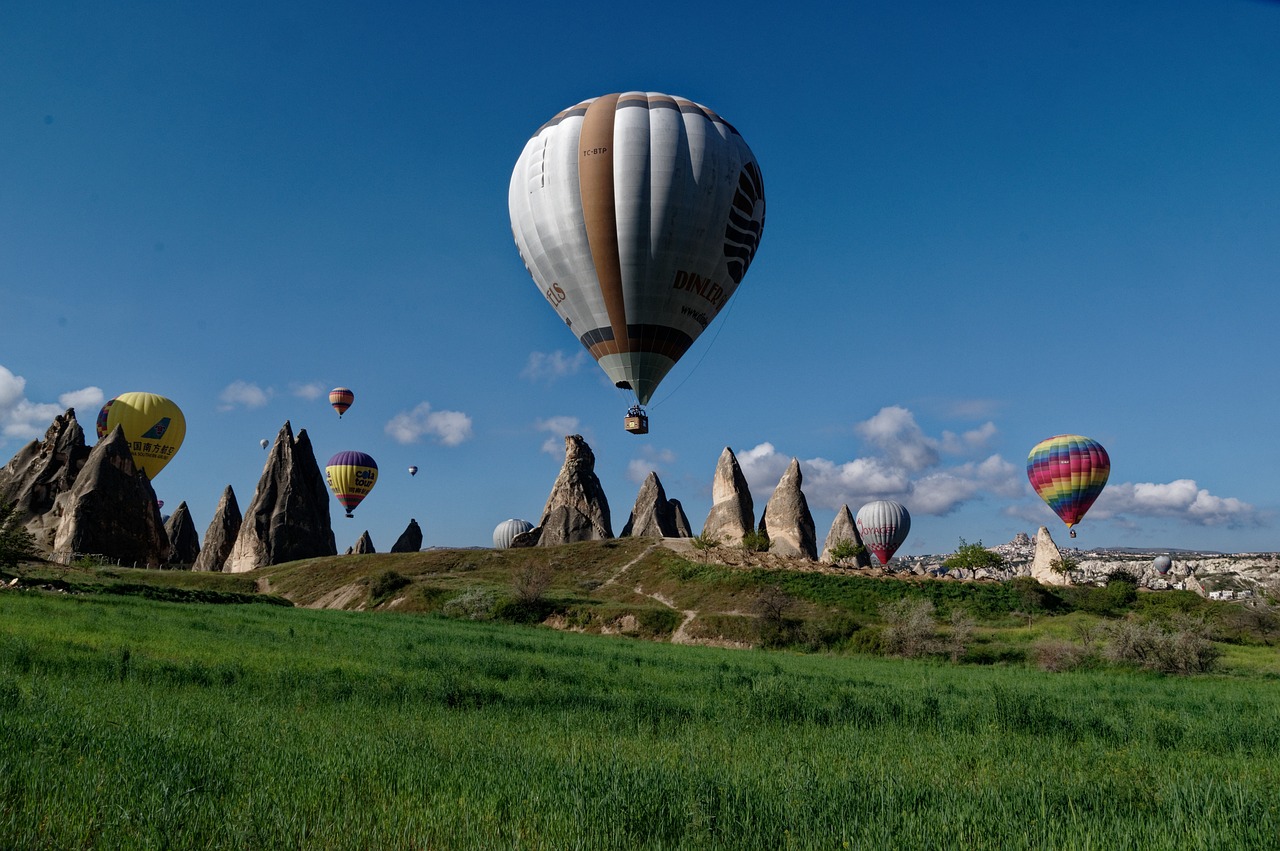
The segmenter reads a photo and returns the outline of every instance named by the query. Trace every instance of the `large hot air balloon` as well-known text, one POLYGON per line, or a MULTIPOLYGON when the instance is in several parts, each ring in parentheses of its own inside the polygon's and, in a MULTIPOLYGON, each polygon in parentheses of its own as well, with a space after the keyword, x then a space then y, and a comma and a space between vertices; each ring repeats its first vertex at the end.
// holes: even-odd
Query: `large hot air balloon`
POLYGON ((350 389, 343 387, 338 387, 333 389, 329 393, 329 401, 331 405, 337 412, 340 418, 351 405, 354 400, 354 394, 350 389))
POLYGON ((526 520, 520 519, 508 519, 497 525, 493 532, 493 546, 497 549, 505 549, 510 548, 514 538, 518 535, 533 529, 533 524, 526 520))
POLYGON ((353 517, 352 512, 372 489, 378 479, 378 467, 373 458, 365 453, 357 451, 344 451, 336 454, 329 459, 326 466, 326 477, 330 488, 338 500, 344 507, 348 518, 353 517))
POLYGON ((1152 565, 1159 575, 1167 575, 1172 567, 1172 559, 1167 555, 1159 555, 1153 560, 1152 565))
POLYGON ((905 540, 910 530, 910 517, 906 508, 897 502, 889 500, 877 500, 862 506, 857 513, 855 523, 860 536, 867 549, 875 555, 882 565, 886 564, 905 540))
POLYGON ((509 189, 509 211, 515 245, 542 295, 617 387, 633 392, 636 402, 625 421, 628 432, 647 433, 647 418, 643 410, 660 382, 734 294, 755 254, 763 231, 765 208, 762 175, 754 156, 737 130, 710 109, 685 99, 657 93, 625 92, 586 100, 554 116, 527 142, 515 166, 509 189))
POLYGON ((166 397, 146 392, 127 392, 119 395, 105 404, 99 412, 96 424, 97 435, 100 440, 108 436, 119 425, 129 445, 136 466, 145 472, 149 480, 153 480, 177 453, 184 440, 186 428, 184 416, 176 404, 166 397))
POLYGON ((1102 445, 1088 437, 1064 433, 1041 441, 1029 453, 1027 463, 1027 476, 1035 491, 1063 521, 1069 528, 1071 537, 1076 537, 1074 525, 1078 524, 1102 491, 1108 479, 1110 467, 1109 457, 1102 445))

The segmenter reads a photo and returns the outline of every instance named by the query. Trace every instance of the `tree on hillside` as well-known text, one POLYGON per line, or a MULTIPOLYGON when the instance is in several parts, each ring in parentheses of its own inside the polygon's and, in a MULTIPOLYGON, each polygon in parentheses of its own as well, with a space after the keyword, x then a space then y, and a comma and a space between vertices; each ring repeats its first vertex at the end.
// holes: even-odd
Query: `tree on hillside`
POLYGON ((36 558, 35 539, 19 522, 16 511, 11 503, 0 503, 0 567, 15 567, 19 561, 36 558))
POLYGON ((943 562, 943 566, 949 570, 963 569, 971 572, 980 569, 997 570, 1005 566, 1005 560, 1000 554, 985 548, 980 540, 975 543, 968 543, 961 537, 956 551, 943 562))

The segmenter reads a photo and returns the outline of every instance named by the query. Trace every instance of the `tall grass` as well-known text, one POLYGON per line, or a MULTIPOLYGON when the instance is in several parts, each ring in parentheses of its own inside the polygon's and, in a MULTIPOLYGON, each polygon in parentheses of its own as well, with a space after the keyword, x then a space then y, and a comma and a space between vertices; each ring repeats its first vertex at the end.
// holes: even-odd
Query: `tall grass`
POLYGON ((0 847, 329 848, 1066 848, 1274 848, 1280 841, 1280 692, 1273 681, 1216 677, 1189 680, 1100 672, 1053 676, 1025 670, 689 648, 429 617, 23 594, 0 594, 0 847))

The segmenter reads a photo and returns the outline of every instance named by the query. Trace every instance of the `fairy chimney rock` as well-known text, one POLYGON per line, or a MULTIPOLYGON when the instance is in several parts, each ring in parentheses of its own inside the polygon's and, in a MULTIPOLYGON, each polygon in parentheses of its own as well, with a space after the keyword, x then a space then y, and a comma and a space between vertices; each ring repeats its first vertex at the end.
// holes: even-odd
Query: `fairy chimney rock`
POLYGON ((726 447, 719 458, 715 471, 712 486, 712 506, 703 527, 703 536, 728 544, 741 543, 745 535, 754 530, 754 508, 748 484, 731 449, 726 447))
POLYGON ((423 533, 416 519, 411 519, 407 527, 391 547, 390 552, 395 553, 416 552, 421 549, 423 541, 423 533))
POLYGON ((513 542, 513 546, 525 545, 551 546, 582 541, 613 539, 608 500, 594 471, 594 454, 581 435, 569 435, 565 437, 566 455, 564 464, 553 486, 540 521, 534 530, 517 537, 518 543, 513 542))
POLYGON ((376 551, 369 532, 365 530, 354 546, 349 552, 356 554, 374 554, 376 551))
POLYGON ((691 538, 693 535, 688 518, 679 500, 673 498, 668 501, 672 509, 676 533, 676 537, 691 538))
POLYGON ((770 551, 779 555, 805 558, 811 560, 817 560, 815 523, 802 490, 802 473, 797 459, 793 457, 766 506, 761 518, 759 529, 773 543, 770 551))
POLYGON ((61 515, 54 541, 55 557, 69 559, 78 554, 93 554, 115 560, 124 566, 159 568, 168 560, 169 546, 152 486, 144 473, 136 467, 123 431, 118 427, 92 449, 72 488, 58 496, 52 512, 61 515))
POLYGON ((331 525, 327 485, 317 463, 309 437, 304 428, 294 437, 290 423, 286 421, 271 448, 269 457, 243 520, 235 543, 224 565, 224 572, 237 573, 296 560, 338 554, 331 525))
POLYGON ((679 537, 675 519, 675 513, 670 501, 666 498, 665 491, 655 471, 650 471, 638 493, 634 507, 628 520, 621 533, 620 537, 679 537))
POLYGON ((169 559, 170 566, 192 568, 200 553, 198 535, 187 505, 184 500, 171 515, 164 528, 171 547, 169 559))
POLYGON ((242 515, 232 487, 228 485, 224 490, 214 514, 214 517, 206 531, 203 546, 192 567, 192 571, 209 572, 221 572, 238 535, 242 522, 242 515))
POLYGON ((853 566, 861 568, 871 568, 871 558, 856 527, 852 513, 846 503, 838 511, 825 541, 820 560, 826 563, 837 563, 832 551, 842 542, 846 542, 856 547, 863 547, 862 551, 852 559, 853 566))
POLYGON ((1043 585, 1070 585, 1069 577, 1052 570, 1052 564, 1061 559, 1061 554, 1046 526, 1039 526, 1035 542, 1035 552, 1030 571, 1030 575, 1043 585))
POLYGON ((83 429, 77 422, 73 408, 68 408, 64 413, 56 416, 41 441, 34 440, 18 451, 0 471, 0 503, 12 503, 18 520, 36 539, 37 546, 44 551, 52 551, 60 516, 52 512, 57 496, 70 490, 89 456, 91 450, 86 446, 83 429))

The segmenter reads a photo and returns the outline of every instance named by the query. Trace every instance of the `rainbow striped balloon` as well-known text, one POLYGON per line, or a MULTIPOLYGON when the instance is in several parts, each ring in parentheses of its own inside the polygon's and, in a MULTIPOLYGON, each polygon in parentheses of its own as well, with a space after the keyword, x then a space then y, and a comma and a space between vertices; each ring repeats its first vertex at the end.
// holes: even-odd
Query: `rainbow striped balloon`
POLYGON ((337 412, 340 418, 352 404, 354 400, 354 395, 352 391, 345 387, 338 387, 331 390, 329 394, 329 400, 331 405, 337 412))
MULTIPOLYGON (((1029 453, 1027 463, 1027 476, 1035 491, 1063 521, 1069 528, 1079 523, 1102 491, 1109 477, 1110 461, 1106 450, 1095 440, 1080 435, 1064 434, 1041 441, 1029 453)), ((1072 528, 1071 537, 1076 534, 1072 528)))

